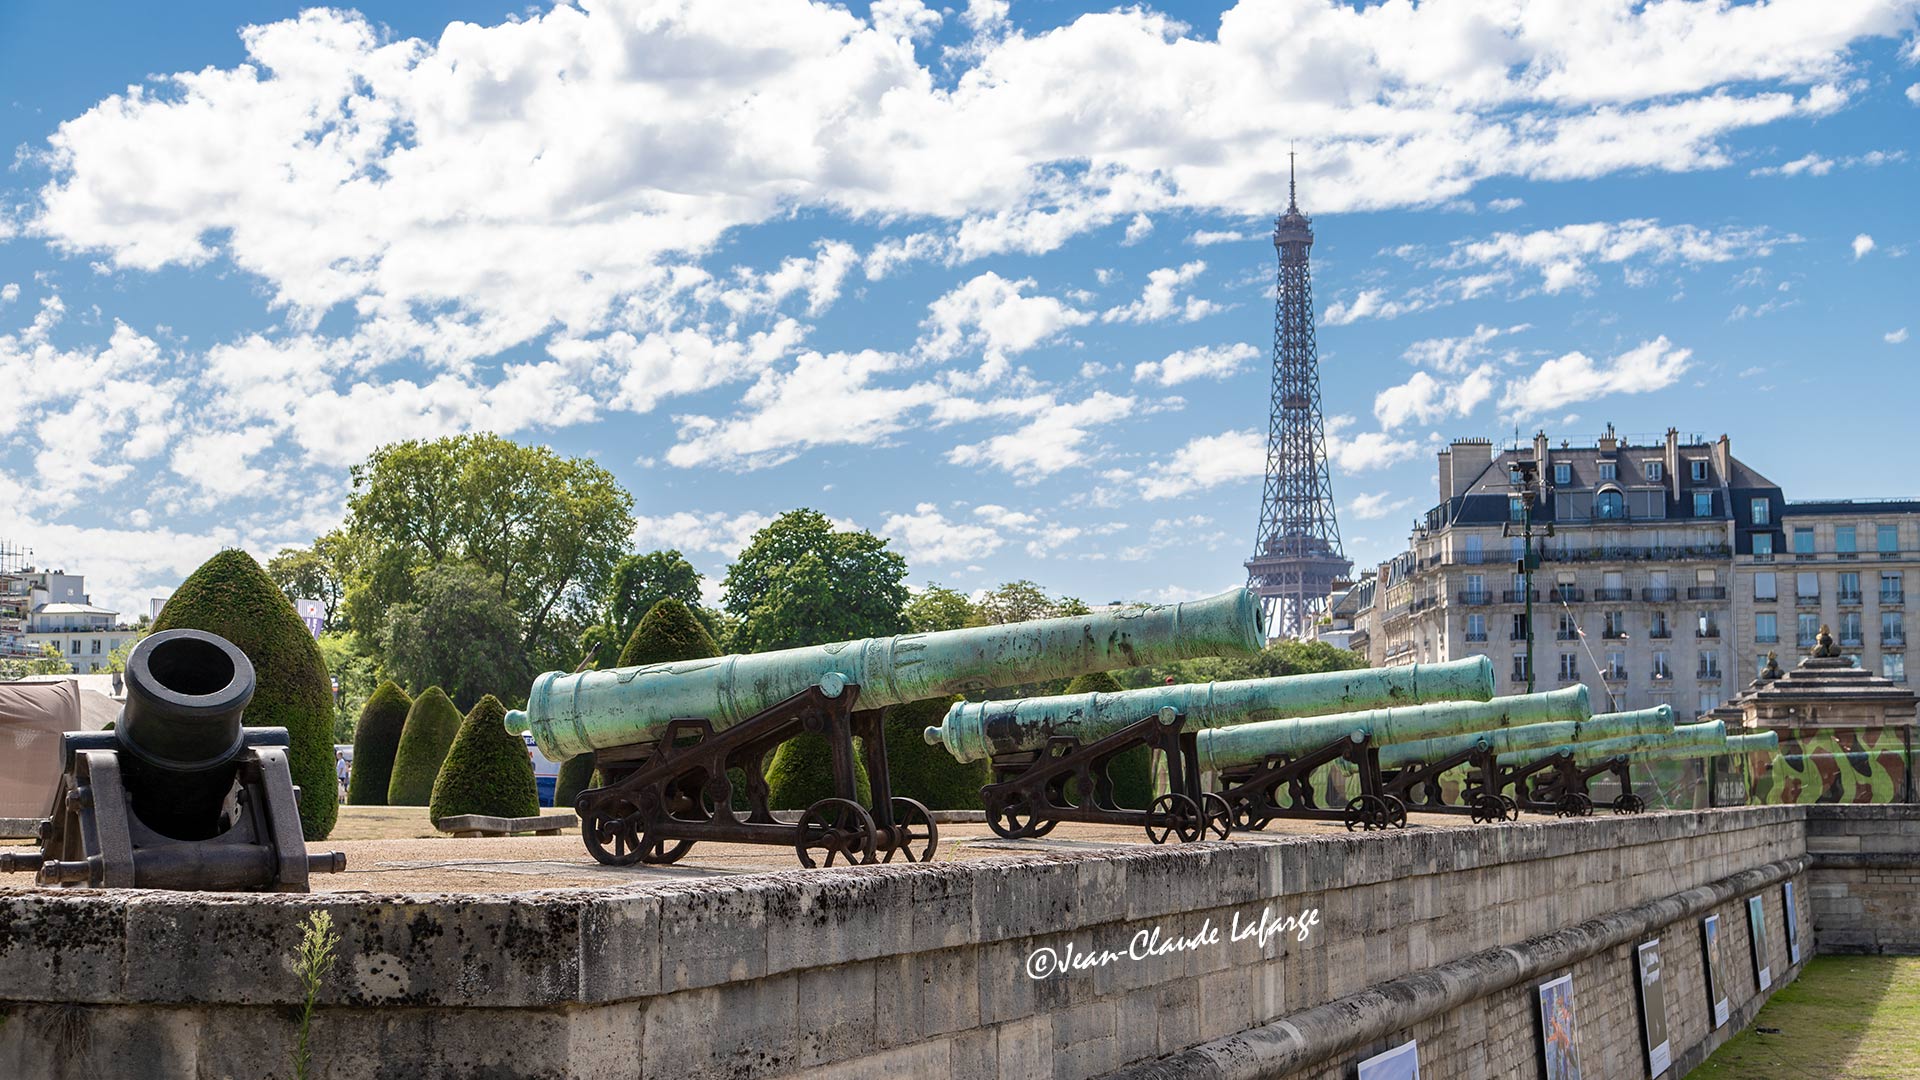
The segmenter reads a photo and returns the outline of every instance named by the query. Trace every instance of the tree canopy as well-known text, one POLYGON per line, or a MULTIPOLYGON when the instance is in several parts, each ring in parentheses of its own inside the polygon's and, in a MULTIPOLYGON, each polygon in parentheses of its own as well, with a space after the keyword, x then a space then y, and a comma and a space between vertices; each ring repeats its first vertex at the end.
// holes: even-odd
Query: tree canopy
POLYGON ((986 593, 976 606, 985 624, 1003 624, 1088 613, 1090 609, 1083 601, 1073 597, 1051 597, 1034 581, 1022 579, 1004 584, 986 593))
POLYGON ((904 581, 907 567, 903 557, 887 548, 887 542, 866 531, 838 531, 822 513, 801 508, 782 515, 754 536, 724 578, 723 608, 741 620, 730 645, 737 652, 753 652, 904 632, 907 624, 901 612, 909 597, 904 581))
POLYGON ((531 674, 521 645, 517 615, 502 599, 497 579, 472 563, 447 562, 429 568, 418 577, 412 599, 390 607, 381 639, 389 675, 406 685, 438 685, 457 706, 475 703, 485 694, 496 691, 516 701, 530 683, 531 674))
POLYGON ((485 573, 502 604, 516 616, 519 651, 541 667, 571 667, 578 632, 593 620, 633 527, 632 498, 606 470, 588 458, 566 458, 545 447, 522 445, 488 433, 384 445, 353 470, 347 522, 341 531, 339 561, 350 564, 345 607, 356 632, 367 637, 386 627, 389 608, 412 600, 422 574, 445 563, 470 563, 485 573))
POLYGON ((323 610, 323 630, 337 630, 344 614, 341 605, 346 590, 342 575, 341 548, 344 542, 339 532, 335 531, 317 539, 310 548, 286 547, 267 562, 267 574, 291 601, 306 599, 319 600, 323 610))
POLYGON ((623 557, 615 564, 608 587, 603 621, 587 628, 580 637, 581 654, 595 668, 613 666, 624 644, 630 640, 641 619, 663 599, 673 599, 688 608, 713 637, 718 629, 714 616, 700 607, 700 584, 702 576, 678 550, 660 550, 623 557))
POLYGON ((927 632, 957 629, 985 624, 985 618, 967 595, 933 582, 912 596, 905 606, 903 613, 909 629, 915 632, 927 632))

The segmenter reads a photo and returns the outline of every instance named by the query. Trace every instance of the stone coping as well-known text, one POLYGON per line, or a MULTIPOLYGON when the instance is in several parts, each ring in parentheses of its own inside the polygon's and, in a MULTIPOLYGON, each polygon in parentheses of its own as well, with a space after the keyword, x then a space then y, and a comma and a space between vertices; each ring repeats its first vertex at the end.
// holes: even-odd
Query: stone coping
POLYGON ((321 993, 322 1005, 530 1007, 604 1003, 885 956, 978 945, 1419 876, 1803 822, 1804 806, 1767 806, 1340 836, 1293 836, 1172 846, 1049 852, 1017 858, 782 871, 621 886, 483 895, 340 893, 301 895, 47 889, 0 895, 0 1000, 90 1003, 291 1004, 297 999, 291 957, 308 913, 326 909, 341 933, 344 968, 321 993))

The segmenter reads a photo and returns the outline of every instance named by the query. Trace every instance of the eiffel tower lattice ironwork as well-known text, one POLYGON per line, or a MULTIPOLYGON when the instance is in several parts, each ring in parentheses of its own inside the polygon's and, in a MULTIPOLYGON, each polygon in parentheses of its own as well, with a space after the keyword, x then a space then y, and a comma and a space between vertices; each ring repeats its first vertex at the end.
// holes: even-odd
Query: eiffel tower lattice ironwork
POLYGON ((1305 638, 1316 619, 1327 610, 1329 594, 1347 583, 1353 563, 1343 555, 1332 496, 1321 406, 1310 273, 1311 220, 1297 207, 1290 158, 1289 207, 1276 221, 1273 239, 1278 255, 1270 417, 1265 484, 1254 553, 1245 563, 1249 585, 1260 598, 1270 638, 1305 638))

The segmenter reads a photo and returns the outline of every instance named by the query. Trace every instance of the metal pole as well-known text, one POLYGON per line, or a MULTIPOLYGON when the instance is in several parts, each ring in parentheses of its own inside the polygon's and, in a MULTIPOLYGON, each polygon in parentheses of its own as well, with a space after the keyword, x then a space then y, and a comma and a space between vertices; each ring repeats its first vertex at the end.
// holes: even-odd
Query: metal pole
POLYGON ((1526 631, 1527 678, 1526 682, 1527 694, 1535 693, 1535 670, 1533 608, 1533 573, 1535 562, 1532 540, 1533 536, 1531 517, 1533 498, 1531 486, 1522 497, 1523 520, 1524 616, 1526 631))

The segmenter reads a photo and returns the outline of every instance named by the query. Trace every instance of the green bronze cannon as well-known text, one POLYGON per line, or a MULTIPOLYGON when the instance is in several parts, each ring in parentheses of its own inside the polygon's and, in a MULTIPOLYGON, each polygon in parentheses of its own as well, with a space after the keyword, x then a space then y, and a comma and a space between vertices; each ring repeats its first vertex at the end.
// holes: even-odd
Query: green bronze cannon
POLYGON ((1766 749, 1778 743, 1773 733, 1728 738, 1722 721, 1709 721, 1675 726, 1670 733, 1626 736, 1594 742, 1562 744, 1528 762, 1503 770, 1503 781, 1514 786, 1518 798, 1526 792, 1526 781, 1531 779, 1531 792, 1519 800, 1530 809, 1583 816, 1594 811, 1589 785, 1593 778, 1609 772, 1618 780, 1620 792, 1611 805, 1615 813, 1636 813, 1645 809, 1644 800, 1632 790, 1631 763, 1699 757, 1766 749))
MULTIPOLYGON (((1350 828, 1405 827, 1408 797, 1416 780, 1403 768, 1392 778, 1380 772, 1397 744, 1425 745, 1444 739, 1469 739, 1482 732, 1548 725, 1569 725, 1587 721, 1592 716, 1587 688, 1578 685, 1554 691, 1465 702, 1437 702, 1394 708, 1268 722, 1200 732, 1196 737, 1198 767, 1217 776, 1215 795, 1225 803, 1232 824, 1256 830, 1280 817, 1341 820, 1350 828), (1342 761, 1359 774, 1359 791, 1339 809, 1319 806, 1310 782, 1315 769, 1342 761)), ((1454 748, 1463 758, 1473 750, 1470 744, 1454 748)), ((1334 777, 1328 775, 1330 802, 1334 777)))
POLYGON ((547 672, 534 681, 527 709, 508 714, 509 730, 530 729, 546 756, 561 760, 592 750, 607 785, 583 792, 576 802, 585 843, 597 860, 614 865, 674 862, 698 840, 793 845, 804 866, 826 861, 926 860, 937 847, 937 830, 926 807, 891 793, 881 710, 891 705, 1139 665, 1256 653, 1262 645, 1257 599, 1240 589, 1207 599, 994 626, 866 639, 764 653, 574 673, 547 672), (767 806, 766 761, 781 743, 803 733, 819 734, 829 743, 835 795, 807 807, 796 824, 776 820, 767 806), (864 751, 872 809, 856 799, 855 739, 864 751), (735 809, 731 769, 745 773, 744 816, 735 809))

